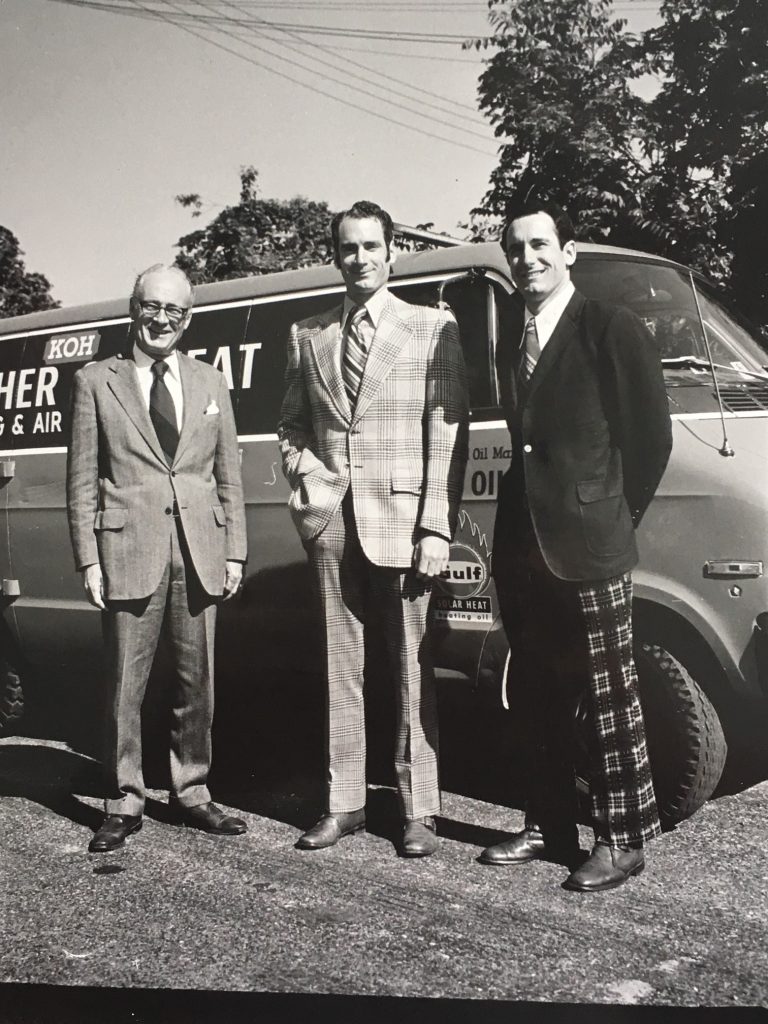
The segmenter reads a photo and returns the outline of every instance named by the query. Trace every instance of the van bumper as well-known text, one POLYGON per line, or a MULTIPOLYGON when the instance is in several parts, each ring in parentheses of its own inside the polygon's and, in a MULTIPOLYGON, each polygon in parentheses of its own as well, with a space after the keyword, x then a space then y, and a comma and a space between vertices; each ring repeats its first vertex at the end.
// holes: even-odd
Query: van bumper
POLYGON ((758 677, 763 694, 768 698, 768 610, 757 614, 754 629, 755 652, 757 664, 758 677))

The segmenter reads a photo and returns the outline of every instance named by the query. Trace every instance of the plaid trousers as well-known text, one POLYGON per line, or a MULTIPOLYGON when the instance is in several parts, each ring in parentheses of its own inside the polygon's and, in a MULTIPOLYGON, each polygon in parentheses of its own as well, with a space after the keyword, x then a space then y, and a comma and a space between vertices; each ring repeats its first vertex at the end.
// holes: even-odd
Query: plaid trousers
POLYGON ((349 492, 338 511, 318 537, 304 543, 310 562, 324 627, 327 683, 326 718, 327 810, 333 813, 353 811, 366 806, 366 749, 364 703, 364 632, 367 620, 375 617, 383 632, 396 692, 397 720, 395 748, 395 765, 400 811, 405 820, 434 815, 441 809, 438 770, 438 719, 434 676, 426 629, 431 583, 419 580, 412 570, 376 566, 367 560, 359 544, 349 492))
POLYGON ((512 534, 497 530, 493 554, 493 573, 511 653, 508 689, 509 705, 519 718, 528 823, 537 823, 544 833, 562 836, 577 815, 574 770, 575 739, 573 714, 577 698, 585 696, 586 723, 590 736, 590 796, 594 833, 612 845, 639 847, 661 833, 654 794, 632 648, 632 586, 630 573, 607 580, 581 583, 559 580, 546 567, 528 522, 512 534))

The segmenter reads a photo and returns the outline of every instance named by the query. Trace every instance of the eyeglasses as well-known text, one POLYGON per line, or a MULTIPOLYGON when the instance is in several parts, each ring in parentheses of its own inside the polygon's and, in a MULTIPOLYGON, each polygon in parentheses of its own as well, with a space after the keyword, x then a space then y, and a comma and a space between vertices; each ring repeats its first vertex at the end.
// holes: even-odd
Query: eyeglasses
POLYGON ((139 301, 139 305, 142 312, 154 319, 163 310, 165 311, 168 321, 174 325, 178 324, 188 314, 188 308, 181 307, 171 304, 165 304, 149 300, 151 301, 139 301))

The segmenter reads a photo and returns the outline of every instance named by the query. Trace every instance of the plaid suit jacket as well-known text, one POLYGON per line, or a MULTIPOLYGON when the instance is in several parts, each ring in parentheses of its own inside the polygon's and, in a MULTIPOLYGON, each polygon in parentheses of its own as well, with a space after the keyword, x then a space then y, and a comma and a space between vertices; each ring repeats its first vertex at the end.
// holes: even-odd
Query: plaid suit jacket
POLYGON ((284 472, 293 490, 288 503, 295 526, 304 541, 317 536, 333 516, 350 487, 360 544, 367 558, 377 566, 408 567, 421 530, 453 538, 467 460, 468 406, 464 366, 457 324, 450 313, 426 307, 410 305, 390 294, 381 315, 369 352, 354 412, 351 410, 341 374, 341 306, 292 326, 289 336, 285 393, 278 429, 284 472))
POLYGON ((179 368, 184 398, 184 413, 177 451, 171 466, 167 464, 141 393, 133 361, 117 356, 85 366, 75 374, 72 396, 72 433, 67 470, 67 498, 70 532, 77 569, 99 562, 103 573, 107 600, 141 599, 156 591, 169 556, 171 531, 177 529, 171 512, 176 501, 191 559, 204 589, 212 595, 222 594, 226 559, 246 560, 246 528, 236 431, 228 388, 220 371, 179 353, 179 368))

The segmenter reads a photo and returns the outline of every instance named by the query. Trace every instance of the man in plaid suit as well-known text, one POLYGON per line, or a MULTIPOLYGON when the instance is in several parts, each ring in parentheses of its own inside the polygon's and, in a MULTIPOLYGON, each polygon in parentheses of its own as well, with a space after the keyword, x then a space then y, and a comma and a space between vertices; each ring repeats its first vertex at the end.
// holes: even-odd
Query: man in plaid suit
POLYGON ((513 282, 526 305, 517 329, 499 340, 497 366, 503 404, 512 439, 513 457, 500 489, 493 549, 493 573, 510 648, 510 693, 519 717, 527 800, 525 828, 509 840, 485 850, 480 859, 489 864, 521 864, 540 857, 561 861, 574 868, 564 885, 575 891, 597 891, 617 887, 644 868, 644 844, 660 833, 632 652, 631 571, 638 558, 634 532, 655 492, 671 452, 671 427, 660 361, 643 323, 627 310, 584 299, 570 281, 570 268, 576 257, 573 226, 561 207, 533 198, 510 210, 502 239, 513 282), (591 804, 596 841, 590 857, 579 866, 573 755, 575 703, 586 687, 587 724, 593 734, 591 804))
POLYGON ((292 488, 288 506, 309 558, 325 628, 327 688, 327 813, 297 841, 298 848, 312 850, 333 846, 342 836, 364 829, 366 789, 363 691, 364 631, 368 619, 382 624, 397 700, 396 774, 403 829, 401 852, 407 856, 427 856, 436 850, 434 815, 440 810, 437 753, 438 735, 433 671, 425 631, 432 582, 447 566, 462 490, 467 454, 467 399, 464 368, 456 322, 448 312, 407 304, 389 293, 387 283, 394 258, 392 218, 376 204, 360 201, 332 220, 334 257, 347 289, 343 305, 293 326, 289 336, 285 394, 278 429, 284 472, 292 488))

